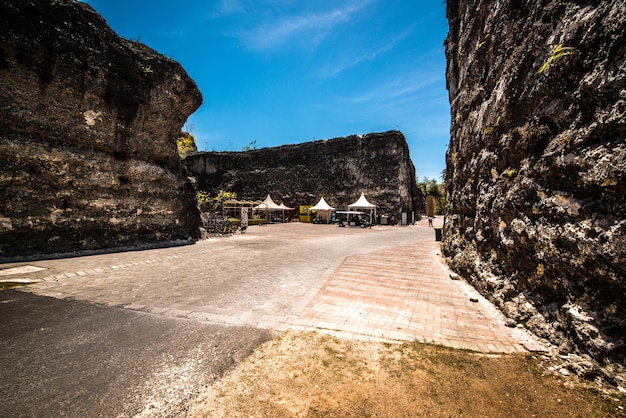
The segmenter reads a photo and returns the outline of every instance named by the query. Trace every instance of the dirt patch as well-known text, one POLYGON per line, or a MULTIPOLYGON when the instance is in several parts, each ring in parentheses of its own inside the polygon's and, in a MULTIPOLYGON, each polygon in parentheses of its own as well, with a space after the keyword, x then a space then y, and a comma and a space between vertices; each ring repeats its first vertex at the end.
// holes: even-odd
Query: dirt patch
POLYGON ((542 364, 546 359, 533 354, 489 355, 419 343, 392 344, 345 340, 310 332, 287 332, 261 346, 228 375, 205 391, 191 407, 189 416, 198 417, 404 417, 411 416, 568 417, 626 416, 622 408, 626 400, 624 394, 609 394, 593 390, 573 377, 565 377, 551 372, 542 364))

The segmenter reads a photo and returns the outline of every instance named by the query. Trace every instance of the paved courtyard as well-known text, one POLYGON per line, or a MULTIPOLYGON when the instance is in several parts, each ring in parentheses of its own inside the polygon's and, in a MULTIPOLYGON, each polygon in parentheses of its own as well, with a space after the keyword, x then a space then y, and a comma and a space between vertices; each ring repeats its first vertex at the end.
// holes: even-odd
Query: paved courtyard
POLYGON ((499 311, 462 280, 451 280, 439 253, 434 231, 423 223, 407 227, 379 226, 367 229, 296 223, 250 227, 246 233, 200 241, 192 245, 45 260, 0 264, 0 280, 31 279, 37 282, 19 289, 33 294, 80 301, 221 325, 249 326, 277 331, 294 330, 313 330, 341 337, 381 341, 421 341, 486 352, 509 352, 542 349, 532 336, 519 329, 507 328, 499 311))

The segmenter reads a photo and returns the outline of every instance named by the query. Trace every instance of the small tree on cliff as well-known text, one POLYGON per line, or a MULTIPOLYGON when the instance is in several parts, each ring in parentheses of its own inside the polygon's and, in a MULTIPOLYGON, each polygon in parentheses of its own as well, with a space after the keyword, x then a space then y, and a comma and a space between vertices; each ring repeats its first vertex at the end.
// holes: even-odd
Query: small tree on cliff
POLYGON ((177 145, 178 153, 181 159, 184 159, 188 155, 197 152, 197 148, 194 137, 191 133, 181 130, 181 131, 176 141, 177 145))
POLYGON ((242 146, 242 151, 246 151, 255 150, 257 149, 257 146, 256 139, 252 141, 247 145, 243 147, 242 146))

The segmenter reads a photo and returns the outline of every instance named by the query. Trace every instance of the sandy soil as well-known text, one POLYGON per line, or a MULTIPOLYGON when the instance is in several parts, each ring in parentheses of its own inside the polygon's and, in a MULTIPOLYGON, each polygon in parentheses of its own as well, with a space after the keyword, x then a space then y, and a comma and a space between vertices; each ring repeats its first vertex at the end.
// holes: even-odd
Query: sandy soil
POLYGON ((453 417, 589 417, 626 416, 623 409, 626 399, 623 394, 600 392, 573 377, 566 377, 550 371, 547 357, 531 354, 489 355, 418 343, 394 344, 346 340, 311 332, 287 332, 261 346, 220 381, 206 390, 191 407, 188 416, 197 417, 407 417, 412 416, 453 417))

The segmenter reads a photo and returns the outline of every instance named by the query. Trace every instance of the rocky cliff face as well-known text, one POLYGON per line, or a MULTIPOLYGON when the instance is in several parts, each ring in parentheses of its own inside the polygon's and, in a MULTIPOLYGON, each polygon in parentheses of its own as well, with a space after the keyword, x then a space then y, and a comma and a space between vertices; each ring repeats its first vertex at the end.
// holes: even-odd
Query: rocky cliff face
POLYGON ((175 139, 187 117, 201 104, 201 96, 194 83, 179 65, 141 44, 119 38, 93 10, 84 3, 68 0, 2 0, 0 6, 0 171, 0 257, 91 249, 189 237, 198 235, 199 217, 195 204, 193 187, 185 176, 177 153, 175 139))
POLYGON ((615 382, 624 382, 626 319, 626 47, 625 39, 626 1, 479 0, 469 1, 447 0, 447 12, 450 29, 446 44, 448 86, 452 110, 451 141, 447 155, 447 213, 443 247, 452 267, 500 306, 504 313, 559 347, 560 352, 578 360, 571 367, 582 374, 602 373, 615 382))
POLYGON ((370 202, 378 205, 377 214, 394 217, 398 222, 402 212, 423 212, 423 198, 416 187, 415 170, 410 158, 406 140, 399 131, 347 137, 243 152, 215 152, 192 155, 185 158, 185 164, 192 175, 198 179, 198 187, 215 195, 220 190, 235 191, 240 199, 261 200, 269 193, 278 202, 283 201, 288 205, 314 205, 322 196, 334 207, 343 208, 357 200, 363 191, 370 202))

